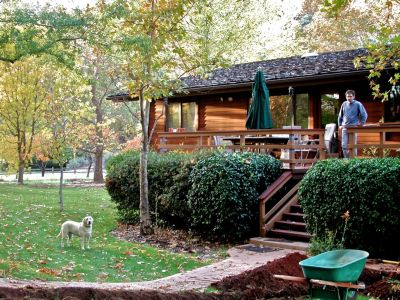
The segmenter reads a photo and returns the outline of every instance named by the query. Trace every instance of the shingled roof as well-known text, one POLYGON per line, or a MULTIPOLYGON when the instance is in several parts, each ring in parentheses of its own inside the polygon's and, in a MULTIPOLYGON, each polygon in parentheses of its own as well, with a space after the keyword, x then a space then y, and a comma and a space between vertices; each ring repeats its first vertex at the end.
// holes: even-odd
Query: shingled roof
MULTIPOLYGON (((356 49, 343 51, 322 53, 317 55, 307 55, 246 63, 234 65, 228 68, 222 68, 214 70, 206 79, 199 76, 190 76, 182 79, 185 89, 189 91, 194 91, 203 89, 224 88, 231 86, 244 85, 248 85, 252 83, 257 70, 263 70, 267 83, 270 84, 279 81, 287 81, 303 79, 316 79, 319 77, 349 74, 356 72, 365 72, 365 69, 355 69, 353 61, 356 57, 367 55, 367 49, 356 49)), ((107 97, 110 99, 126 96, 128 94, 120 94, 107 97)))
POLYGON ((302 78, 305 77, 313 77, 323 75, 343 73, 358 71, 354 66, 353 61, 356 57, 366 55, 367 51, 364 49, 322 53, 318 55, 300 56, 254 62, 234 65, 226 69, 217 69, 207 78, 202 78, 198 76, 187 77, 182 80, 188 89, 216 86, 240 84, 254 81, 255 72, 259 69, 263 71, 267 82, 276 80, 302 78))

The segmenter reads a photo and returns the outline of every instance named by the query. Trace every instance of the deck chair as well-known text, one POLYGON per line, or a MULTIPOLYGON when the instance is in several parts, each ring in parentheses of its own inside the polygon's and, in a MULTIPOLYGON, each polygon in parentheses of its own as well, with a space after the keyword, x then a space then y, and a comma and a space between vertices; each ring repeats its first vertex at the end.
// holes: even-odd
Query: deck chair
POLYGON ((325 128, 324 139, 324 145, 328 155, 329 157, 332 153, 332 149, 333 143, 336 133, 336 124, 334 123, 328 123, 330 124, 326 124, 325 128))
MULTIPOLYGON (((215 146, 219 147, 232 146, 233 144, 232 142, 228 140, 224 140, 222 136, 213 136, 213 141, 215 146)), ((231 149, 226 149, 226 151, 230 152, 233 150, 231 149)))
MULTIPOLYGON (((297 134, 289 135, 289 142, 293 140, 294 144, 299 144, 301 140, 301 135, 297 134)), ((290 155, 289 156, 290 151, 294 151, 293 150, 285 149, 281 149, 281 153, 280 158, 283 159, 289 159, 290 155)), ((295 125, 290 125, 286 126, 282 126, 283 129, 301 129, 301 126, 295 125)), ((285 168, 289 168, 289 164, 288 163, 284 163, 283 166, 285 168)), ((302 151, 300 149, 300 155, 302 155, 302 151)))

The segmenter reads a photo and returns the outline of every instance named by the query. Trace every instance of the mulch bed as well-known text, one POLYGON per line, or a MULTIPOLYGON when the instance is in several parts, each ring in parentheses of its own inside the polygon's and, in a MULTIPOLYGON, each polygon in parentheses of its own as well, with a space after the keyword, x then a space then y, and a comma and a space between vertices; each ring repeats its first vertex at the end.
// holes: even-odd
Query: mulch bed
POLYGON ((121 225, 113 231, 111 233, 120 239, 132 242, 149 244, 155 247, 167 250, 176 253, 194 253, 198 259, 202 260, 209 259, 216 261, 223 259, 226 257, 222 251, 217 251, 223 247, 228 248, 233 246, 230 245, 207 241, 184 230, 180 230, 167 228, 154 227, 154 234, 146 236, 140 235, 140 227, 137 225, 121 225))

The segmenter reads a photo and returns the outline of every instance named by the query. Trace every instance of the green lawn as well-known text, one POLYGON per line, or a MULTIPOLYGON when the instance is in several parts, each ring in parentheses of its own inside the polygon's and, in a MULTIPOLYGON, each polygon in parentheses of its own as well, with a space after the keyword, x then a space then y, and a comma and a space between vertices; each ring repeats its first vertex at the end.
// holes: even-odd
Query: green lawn
POLYGON ((2 183, 0 189, 0 277, 9 277, 19 279, 39 279, 63 281, 116 282, 126 282, 150 280, 163 277, 199 267, 207 264, 187 255, 174 254, 147 246, 121 241, 113 237, 110 233, 116 226, 116 210, 104 188, 65 188, 65 211, 60 214, 58 200, 58 189, 54 187, 40 187, 32 185, 21 186, 2 183), (60 230, 61 224, 67 219, 79 221, 88 213, 94 217, 93 235, 90 250, 81 250, 79 237, 73 238, 71 247, 60 248, 60 238, 56 238, 60 230))

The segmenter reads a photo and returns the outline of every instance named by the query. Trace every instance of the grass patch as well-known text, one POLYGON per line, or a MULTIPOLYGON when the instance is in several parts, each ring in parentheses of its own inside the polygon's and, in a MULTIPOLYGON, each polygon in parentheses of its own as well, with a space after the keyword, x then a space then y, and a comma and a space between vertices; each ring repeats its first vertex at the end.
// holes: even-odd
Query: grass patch
POLYGON ((116 217, 116 212, 108 194, 104 188, 64 188, 65 212, 59 213, 58 187, 41 187, 29 185, 0 184, 0 277, 9 277, 17 279, 37 279, 63 281, 114 282, 127 282, 152 280, 203 266, 211 262, 200 261, 189 255, 171 253, 141 244, 130 243, 116 239, 109 233, 117 226, 116 217), (60 248, 60 238, 56 238, 60 230, 61 224, 68 219, 77 221, 81 221, 86 214, 92 215, 94 219, 93 233, 90 250, 81 250, 79 238, 73 237, 71 247, 60 248))

